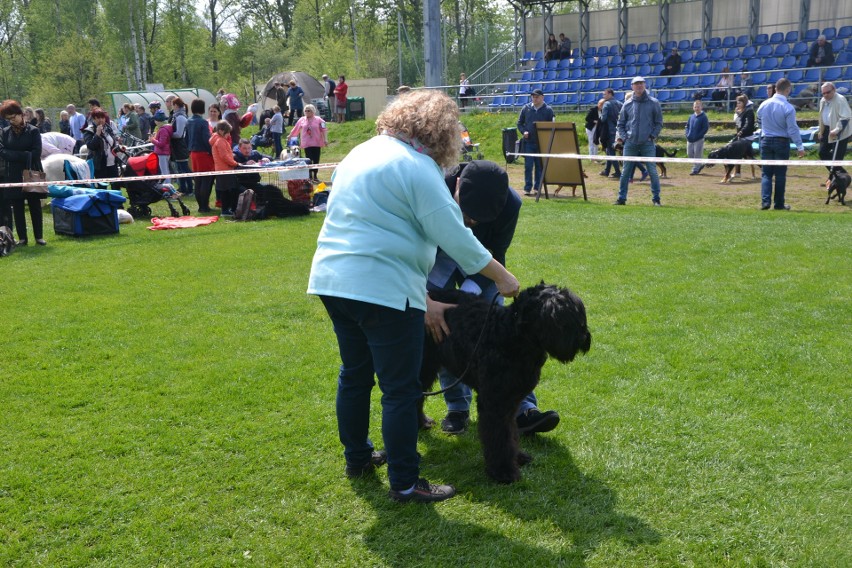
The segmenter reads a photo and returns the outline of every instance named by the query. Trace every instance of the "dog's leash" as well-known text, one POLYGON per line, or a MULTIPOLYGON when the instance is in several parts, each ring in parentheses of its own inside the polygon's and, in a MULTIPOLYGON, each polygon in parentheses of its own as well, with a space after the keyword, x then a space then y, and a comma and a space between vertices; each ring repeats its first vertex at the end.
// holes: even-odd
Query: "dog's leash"
POLYGON ((433 396, 445 393, 458 385, 463 379, 469 371, 476 352, 479 347, 488 323, 490 317, 495 305, 496 305, 499 297, 499 293, 494 295, 494 297, 491 302, 484 322, 478 338, 471 353, 471 356, 465 369, 456 379, 452 384, 438 391, 423 392, 423 397, 433 396))

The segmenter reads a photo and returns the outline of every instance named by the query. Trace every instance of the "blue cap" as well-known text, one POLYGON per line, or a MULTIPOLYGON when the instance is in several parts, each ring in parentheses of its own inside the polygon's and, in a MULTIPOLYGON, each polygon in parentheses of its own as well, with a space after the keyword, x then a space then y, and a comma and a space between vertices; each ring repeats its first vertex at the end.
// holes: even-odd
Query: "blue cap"
POLYGON ((167 117, 165 113, 161 110, 158 110, 153 116, 153 120, 157 122, 163 122, 167 121, 167 117))

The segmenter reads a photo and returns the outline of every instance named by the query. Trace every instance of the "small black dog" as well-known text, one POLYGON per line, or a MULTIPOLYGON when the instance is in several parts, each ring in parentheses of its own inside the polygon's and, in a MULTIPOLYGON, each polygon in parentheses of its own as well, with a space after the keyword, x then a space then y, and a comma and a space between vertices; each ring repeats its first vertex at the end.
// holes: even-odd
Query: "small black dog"
MULTIPOLYGON (((664 148, 658 144, 655 144, 655 157, 659 158, 666 157, 674 157, 677 153, 677 149, 671 151, 670 153, 664 148)), ((659 170, 661 178, 667 178, 667 169, 665 163, 659 162, 655 164, 659 170)), ((623 155, 623 143, 617 143, 615 146, 616 155, 623 155)))
MULTIPOLYGON (((708 156, 711 159, 756 159, 751 141, 738 139, 733 141, 726 145, 710 152, 708 156)), ((735 165, 724 164, 725 174, 720 183, 727 183, 731 181, 735 165)), ((756 177, 754 165, 751 165, 752 177, 756 177)), ((711 167, 715 164, 709 163, 706 167, 711 167)))
POLYGON ((827 187, 828 195, 825 204, 829 204, 832 198, 836 197, 841 205, 845 205, 845 197, 852 178, 849 173, 841 172, 834 172, 826 185, 827 187))
MULTIPOLYGON (((437 301, 457 305, 444 313, 450 333, 440 344, 436 344, 427 333, 420 376, 424 391, 428 391, 434 383, 438 369, 443 366, 477 392, 478 430, 483 449, 487 474, 498 482, 511 483, 520 479, 519 467, 533 459, 520 449, 515 415, 522 399, 538 385, 542 367, 549 355, 564 363, 572 361, 579 352, 586 353, 592 344, 584 304, 571 290, 541 283, 521 292, 510 306, 493 305, 478 296, 455 290, 430 292, 430 297, 437 301)), ((425 420, 421 401, 420 415, 421 425, 425 420)))

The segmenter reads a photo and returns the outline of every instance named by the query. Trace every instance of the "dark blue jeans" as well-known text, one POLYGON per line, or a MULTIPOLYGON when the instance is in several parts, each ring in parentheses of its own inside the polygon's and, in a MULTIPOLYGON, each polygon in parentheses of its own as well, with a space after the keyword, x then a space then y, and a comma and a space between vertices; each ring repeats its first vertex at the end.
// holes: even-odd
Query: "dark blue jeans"
MULTIPOLYGON (((189 195, 192 194, 194 190, 192 178, 180 178, 179 181, 180 192, 185 195, 189 195)), ((191 171, 188 160, 175 161, 177 173, 191 173, 191 171)))
MULTIPOLYGON (((775 181, 774 204, 775 209, 784 209, 785 201, 786 177, 787 166, 781 166, 763 165, 762 169, 761 192, 761 207, 768 207, 772 205, 773 176, 775 181)), ((760 143, 761 159, 772 160, 788 160, 790 156, 790 142, 789 138, 767 137, 762 137, 760 143)))
POLYGON ((373 448, 369 435, 370 401, 376 375, 382 395, 382 435, 388 458, 388 475, 391 488, 397 490, 409 489, 419 477, 419 455, 417 451, 418 421, 418 403, 422 396, 419 374, 425 332, 423 311, 409 307, 403 311, 359 301, 327 296, 320 296, 333 323, 342 362, 339 372, 336 405, 339 436, 347 463, 358 465, 368 462, 373 448))
MULTIPOLYGON (((540 191, 543 174, 543 163, 542 158, 524 157, 524 177, 525 175, 524 191, 528 192, 533 190, 540 191)), ((524 141, 523 146, 523 152, 530 153, 540 153, 539 148, 528 141, 524 141)))

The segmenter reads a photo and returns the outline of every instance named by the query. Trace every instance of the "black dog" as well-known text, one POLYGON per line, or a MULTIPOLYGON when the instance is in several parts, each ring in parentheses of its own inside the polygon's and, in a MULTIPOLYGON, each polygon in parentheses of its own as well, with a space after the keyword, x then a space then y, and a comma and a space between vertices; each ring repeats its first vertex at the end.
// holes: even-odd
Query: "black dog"
MULTIPOLYGON (((655 157, 659 158, 668 157, 674 157, 677 153, 677 149, 673 150, 669 153, 663 147, 658 144, 655 144, 655 157)), ((661 178, 667 178, 667 171, 665 163, 659 162, 655 164, 659 169, 661 178)), ((623 155, 623 143, 617 143, 615 146, 616 155, 623 155)))
POLYGON ((828 195, 825 204, 828 204, 832 198, 836 197, 841 205, 845 205, 845 198, 847 190, 852 181, 852 177, 850 174, 843 172, 834 172, 827 184, 828 195))
MULTIPOLYGON (((739 139, 732 141, 726 145, 710 152, 708 157, 711 159, 756 159, 751 141, 739 139)), ((720 183, 727 183, 731 181, 733 172, 735 165, 724 164, 725 174, 720 183)), ((752 177, 756 177, 754 165, 751 165, 752 177)), ((711 167, 715 164, 709 163, 706 167, 711 167)))
MULTIPOLYGON (((564 363, 572 361, 579 352, 587 352, 592 344, 584 305, 580 298, 566 288, 542 284, 523 290, 510 306, 493 305, 480 297, 456 290, 429 292, 433 300, 457 305, 443 314, 451 333, 438 345, 427 333, 420 376, 424 391, 428 391, 435 381, 437 371, 443 366, 477 392, 478 429, 483 448, 487 474, 498 482, 510 483, 520 479, 519 467, 533 459, 519 448, 519 437, 515 417, 521 400, 538 385, 542 367, 549 355, 564 363)), ((421 402, 420 419, 422 425, 425 420, 421 402)))

